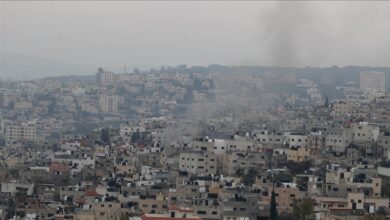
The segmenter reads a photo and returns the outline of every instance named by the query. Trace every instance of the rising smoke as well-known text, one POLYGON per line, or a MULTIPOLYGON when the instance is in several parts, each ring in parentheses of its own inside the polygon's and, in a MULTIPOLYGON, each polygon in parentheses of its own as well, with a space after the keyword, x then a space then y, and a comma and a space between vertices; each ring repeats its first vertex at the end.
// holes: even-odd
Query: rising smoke
POLYGON ((318 66, 345 65, 366 65, 373 62, 377 65, 389 65, 377 57, 389 56, 390 52, 387 39, 390 37, 390 24, 387 18, 387 13, 390 8, 390 4, 378 4, 373 2, 323 2, 310 2, 302 1, 298 2, 272 2, 272 4, 261 11, 257 20, 258 34, 257 38, 259 46, 259 64, 282 66, 307 66, 311 65, 318 66))

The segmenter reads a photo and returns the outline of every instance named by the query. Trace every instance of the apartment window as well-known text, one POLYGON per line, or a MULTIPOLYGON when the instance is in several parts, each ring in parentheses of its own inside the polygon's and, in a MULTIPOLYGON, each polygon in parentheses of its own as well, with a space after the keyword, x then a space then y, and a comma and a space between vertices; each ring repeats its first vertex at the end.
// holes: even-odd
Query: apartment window
POLYGON ((153 203, 152 208, 157 208, 158 207, 155 203, 154 205, 153 203))
POLYGON ((208 212, 199 210, 198 212, 197 210, 197 214, 199 214, 203 215, 208 214, 206 213, 208 212))

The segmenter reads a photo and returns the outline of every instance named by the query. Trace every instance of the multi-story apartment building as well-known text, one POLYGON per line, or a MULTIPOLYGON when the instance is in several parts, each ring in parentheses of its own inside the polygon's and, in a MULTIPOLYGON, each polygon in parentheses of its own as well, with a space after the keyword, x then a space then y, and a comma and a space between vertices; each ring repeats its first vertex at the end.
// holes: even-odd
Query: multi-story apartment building
POLYGON ((355 106, 354 105, 352 102, 344 101, 333 102, 333 112, 335 117, 339 117, 350 116, 353 112, 355 106))
POLYGON ((338 154, 345 152, 345 149, 352 143, 353 139, 353 132, 351 128, 347 127, 328 127, 326 133, 326 148, 328 152, 332 152, 338 154))
POLYGON ((359 122, 357 123, 353 123, 351 127, 352 127, 353 135, 353 141, 357 143, 362 142, 377 141, 380 132, 379 127, 368 123, 369 122, 359 122))
POLYGON ((5 138, 7 143, 17 141, 23 140, 34 141, 37 139, 37 131, 36 126, 34 123, 26 122, 27 123, 23 123, 20 125, 10 125, 6 126, 5 131, 5 138))
POLYGON ((371 94, 375 94, 379 96, 383 95, 385 92, 385 77, 384 73, 380 72, 362 72, 360 75, 360 89, 365 93, 371 94))
POLYGON ((119 81, 119 75, 112 72, 104 71, 103 68, 99 68, 97 73, 96 74, 96 81, 97 85, 102 86, 104 86, 114 84, 119 81))
POLYGON ((308 144, 308 138, 307 134, 300 132, 293 132, 287 135, 289 137, 288 142, 289 140, 289 147, 306 147, 308 144))
POLYGON ((3 108, 8 106, 9 101, 8 90, 4 88, 0 88, 0 107, 4 107, 3 108))
POLYGON ((217 158, 215 154, 208 152, 188 152, 184 153, 180 153, 179 165, 179 169, 182 171, 186 171, 192 174, 203 175, 205 175, 216 174, 217 168, 217 158))
POLYGON ((287 153, 287 160, 289 160, 297 162, 300 162, 311 159, 310 158, 310 154, 311 150, 306 147, 293 147, 289 149, 287 153))
POLYGON ((104 113, 116 113, 118 109, 118 104, 119 98, 116 96, 114 96, 104 95, 99 98, 99 103, 100 111, 104 113))

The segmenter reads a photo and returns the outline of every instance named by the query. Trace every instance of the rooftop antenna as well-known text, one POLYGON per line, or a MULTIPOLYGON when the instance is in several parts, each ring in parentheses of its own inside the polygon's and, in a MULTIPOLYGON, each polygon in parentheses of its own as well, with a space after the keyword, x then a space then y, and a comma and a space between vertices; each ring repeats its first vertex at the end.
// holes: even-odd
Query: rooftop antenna
POLYGON ((127 72, 127 68, 125 64, 124 66, 124 72, 126 75, 127 72))

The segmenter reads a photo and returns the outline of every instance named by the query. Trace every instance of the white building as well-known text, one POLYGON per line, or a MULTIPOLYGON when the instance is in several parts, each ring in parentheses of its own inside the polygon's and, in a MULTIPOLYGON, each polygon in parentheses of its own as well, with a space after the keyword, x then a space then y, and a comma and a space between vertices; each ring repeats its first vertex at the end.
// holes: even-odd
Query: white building
POLYGON ((128 123, 120 125, 120 132, 119 130, 120 136, 124 141, 129 142, 131 141, 131 138, 134 133, 141 132, 145 132, 145 127, 138 125, 132 125, 129 121, 128 123))
POLYGON ((116 113, 118 108, 119 97, 115 96, 104 95, 99 98, 99 107, 101 112, 106 113, 116 113))
POLYGON ((293 132, 288 134, 289 147, 307 147, 308 143, 308 138, 307 134, 297 132, 293 132))
POLYGON ((362 142, 377 141, 379 136, 380 130, 378 126, 370 124, 367 123, 369 122, 357 122, 359 123, 354 123, 352 124, 353 138, 354 142, 362 142))
POLYGON ((8 90, 4 88, 0 88, 0 107, 7 107, 9 102, 8 90))
POLYGON ((384 73, 380 72, 362 72, 360 75, 360 89, 366 94, 377 96, 383 96, 385 92, 385 77, 384 73))
POLYGON ((96 81, 97 85, 101 86, 110 85, 115 83, 119 81, 119 75, 112 72, 104 71, 103 68, 99 68, 97 73, 96 74, 96 81))
POLYGON ((37 134, 36 127, 34 123, 30 123, 26 122, 28 123, 23 123, 20 125, 12 125, 6 126, 5 130, 5 134, 6 142, 8 143, 10 142, 23 140, 34 141, 37 139, 37 134))
POLYGON ((353 139, 353 132, 351 128, 343 127, 328 127, 326 133, 326 147, 328 151, 333 152, 340 153, 344 152, 347 147, 352 143, 353 139))

